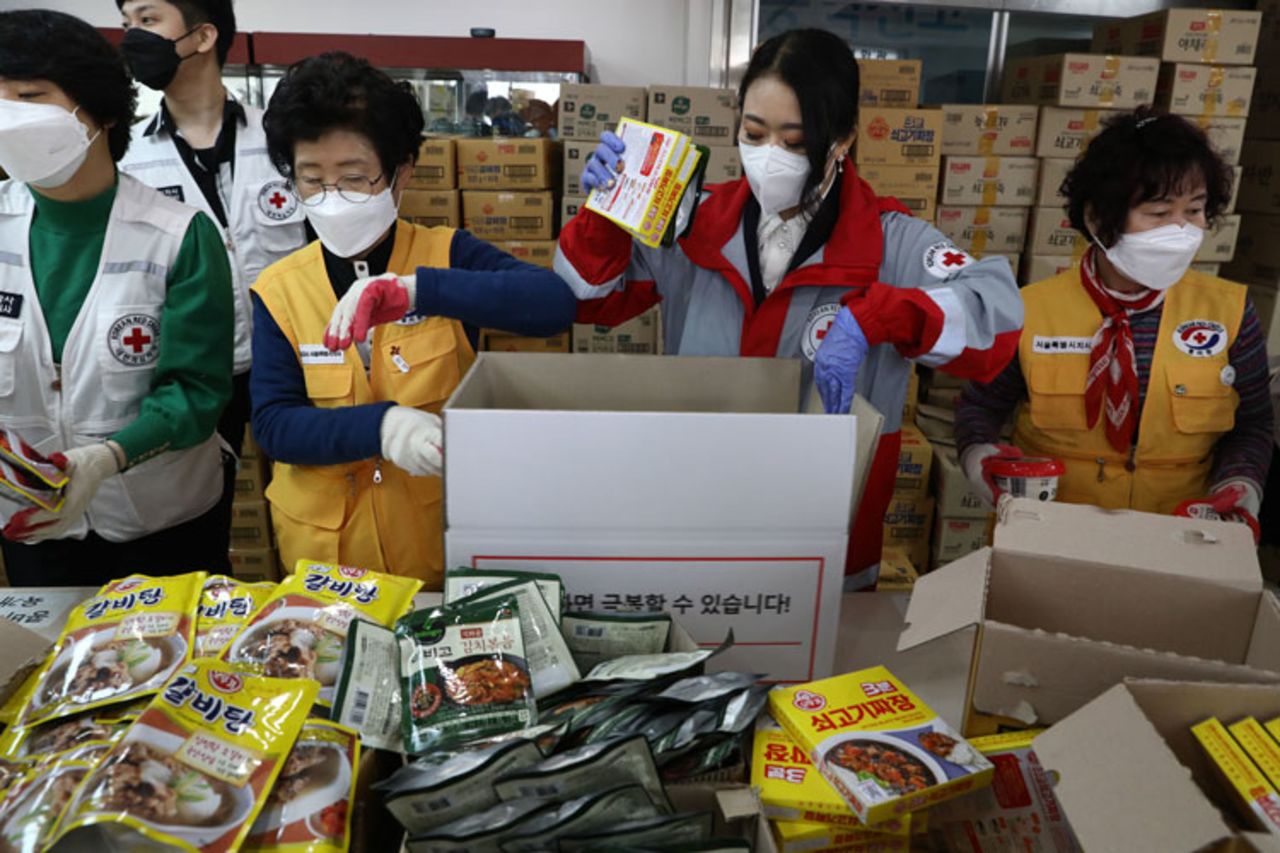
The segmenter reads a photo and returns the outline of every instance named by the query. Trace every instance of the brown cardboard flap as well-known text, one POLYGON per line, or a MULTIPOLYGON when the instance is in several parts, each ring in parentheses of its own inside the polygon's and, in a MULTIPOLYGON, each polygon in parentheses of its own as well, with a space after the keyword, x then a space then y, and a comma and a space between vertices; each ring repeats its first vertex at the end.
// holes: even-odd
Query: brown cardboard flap
POLYGON ((1044 767, 1057 778, 1055 792, 1083 848, 1093 853, 1131 853, 1135 851, 1195 851, 1230 837, 1232 831, 1194 783, 1187 768, 1180 764, 1124 685, 1118 685, 1036 738, 1033 746, 1044 767))
POLYGON ((992 548, 983 548, 920 578, 913 589, 905 620, 905 626, 896 649, 901 652, 981 622, 983 618, 992 548))
POLYGON ((0 620, 0 703, 6 701, 21 685, 25 679, 50 649, 51 643, 36 633, 8 620, 0 620))
POLYGON ((1251 533, 1245 525, 1227 522, 1207 521, 1123 510, 1106 510, 1086 505, 1040 502, 1029 499, 1002 499, 993 541, 998 549, 1014 552, 1066 557, 1076 560, 1140 569, 1159 573, 1184 575, 1254 590, 1262 589, 1261 571, 1251 533))
POLYGON ((1257 616, 1255 620, 1250 648, 1245 661, 1247 665, 1261 669, 1280 672, 1280 602, 1270 590, 1265 590, 1260 597, 1257 616))

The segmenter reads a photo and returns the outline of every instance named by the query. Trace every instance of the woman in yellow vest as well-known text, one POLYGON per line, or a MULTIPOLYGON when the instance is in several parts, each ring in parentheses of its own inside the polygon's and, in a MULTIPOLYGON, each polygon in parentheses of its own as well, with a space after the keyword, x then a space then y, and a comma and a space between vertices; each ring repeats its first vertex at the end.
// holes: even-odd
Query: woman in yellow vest
POLYGON ((1017 357, 994 382, 965 389, 957 411, 957 440, 966 472, 976 487, 983 489, 983 462, 996 454, 1002 425, 1016 409, 1013 444, 1025 454, 1057 457, 1065 463, 1058 500, 1170 514, 1186 501, 1206 499, 1222 514, 1257 516, 1272 452, 1273 415, 1268 399, 1267 355, 1257 315, 1242 286, 1190 268, 1207 230, 1226 209, 1233 175, 1199 129, 1181 118, 1142 109, 1113 118, 1074 165, 1062 187, 1072 225, 1091 242, 1077 267, 1023 289, 1026 319, 1017 357))
MULTIPOLYGON (((253 288, 254 322, 251 388, 254 436, 275 466, 267 493, 280 555, 286 567, 301 558, 329 561, 418 577, 438 589, 442 574, 442 434, 438 412, 472 362, 480 326, 527 335, 553 335, 571 326, 577 302, 566 284, 551 272, 525 264, 458 229, 419 226, 397 218, 397 208, 411 175, 425 121, 413 90, 348 54, 330 53, 300 61, 284 75, 264 115, 269 156, 292 185, 318 240, 264 270, 253 288), (355 318, 342 329, 327 329, 332 314, 355 318), (368 335, 371 315, 381 325, 368 335)), ((280 193, 287 207, 295 194, 280 193)))

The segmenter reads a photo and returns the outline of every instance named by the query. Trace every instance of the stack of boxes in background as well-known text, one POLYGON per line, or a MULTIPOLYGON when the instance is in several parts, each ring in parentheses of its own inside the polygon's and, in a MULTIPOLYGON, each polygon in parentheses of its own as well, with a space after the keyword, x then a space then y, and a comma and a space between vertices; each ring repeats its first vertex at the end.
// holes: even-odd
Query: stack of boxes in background
POLYGON ((274 542, 269 508, 265 498, 265 490, 269 476, 269 464, 254 441, 251 429, 247 428, 239 468, 234 483, 234 498, 232 511, 230 559, 234 578, 246 581, 279 580, 282 575, 274 542))
POLYGON ((1246 139, 1241 156, 1242 173, 1237 208, 1242 213, 1237 259, 1222 271, 1225 277, 1247 284, 1267 338, 1267 350, 1273 357, 1280 353, 1280 301, 1276 298, 1280 283, 1280 0, 1263 0, 1258 4, 1262 17, 1257 56, 1258 75, 1245 132, 1246 139))
POLYGON ((895 197, 920 219, 933 220, 936 205, 940 151, 938 144, 940 117, 936 110, 921 110, 917 108, 920 97, 922 66, 921 60, 860 60, 859 129, 855 152, 858 175, 879 195, 895 197))

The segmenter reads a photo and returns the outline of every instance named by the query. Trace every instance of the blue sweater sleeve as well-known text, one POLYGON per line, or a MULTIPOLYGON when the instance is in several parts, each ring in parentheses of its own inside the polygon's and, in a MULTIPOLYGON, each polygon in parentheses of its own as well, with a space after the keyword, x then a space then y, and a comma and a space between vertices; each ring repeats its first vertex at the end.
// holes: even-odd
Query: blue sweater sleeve
POLYGON ((289 341, 257 295, 253 293, 253 361, 250 379, 253 434, 266 456, 276 461, 298 465, 334 465, 371 458, 381 453, 380 427, 385 411, 396 404, 391 401, 332 409, 316 408, 308 398, 303 369, 289 341))
POLYGON ((553 272, 525 263, 462 230, 454 233, 450 249, 450 269, 418 267, 416 309, 419 314, 452 318, 470 326, 488 328, 528 336, 550 336, 571 328, 577 309, 577 300, 567 284, 553 272))

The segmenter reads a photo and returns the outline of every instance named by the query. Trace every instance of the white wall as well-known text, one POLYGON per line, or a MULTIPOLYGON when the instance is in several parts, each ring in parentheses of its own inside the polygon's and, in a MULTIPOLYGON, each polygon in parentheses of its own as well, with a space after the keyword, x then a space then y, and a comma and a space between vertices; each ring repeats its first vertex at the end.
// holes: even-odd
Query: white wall
MULTIPOLYGON (((237 0, 238 27, 243 31, 307 32, 409 35, 467 36, 471 27, 494 27, 499 37, 580 39, 588 43, 595 82, 619 85, 669 84, 708 85, 709 75, 712 5, 719 0, 357 0, 237 0)), ((119 19, 114 0, 0 0, 0 8, 41 7, 61 10, 81 17, 98 26, 119 26, 119 19)))

